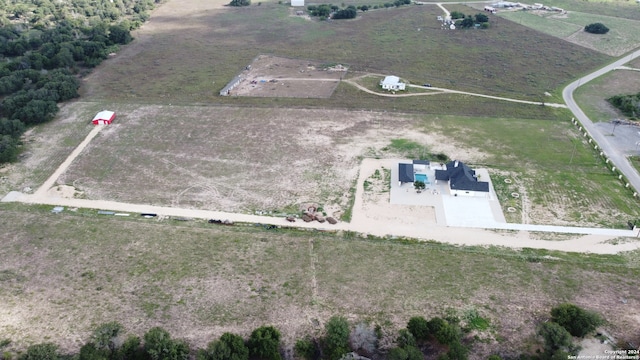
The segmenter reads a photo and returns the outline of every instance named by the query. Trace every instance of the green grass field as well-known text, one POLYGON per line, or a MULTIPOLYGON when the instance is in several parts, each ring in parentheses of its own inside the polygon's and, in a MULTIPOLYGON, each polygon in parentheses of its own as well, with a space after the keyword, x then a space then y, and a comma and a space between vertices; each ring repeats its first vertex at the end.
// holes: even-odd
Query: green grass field
MULTIPOLYGON (((496 176, 494 183, 500 183, 501 175, 518 180, 498 194, 504 209, 512 205, 511 192, 524 192, 531 201, 538 222, 545 220, 575 224, 579 223, 626 228, 626 221, 640 216, 638 202, 611 173, 602 160, 567 119, 570 115, 566 114, 554 121, 472 117, 460 118, 441 116, 434 118, 424 118, 421 130, 446 135, 460 143, 475 147, 486 155, 481 164, 474 165, 489 168, 496 176)), ((519 222, 519 217, 511 220, 519 222)))
POLYGON ((517 23, 550 35, 565 39, 583 46, 595 49, 604 53, 619 56, 631 50, 640 46, 640 39, 636 36, 640 31, 640 19, 628 19, 611 16, 606 16, 600 13, 590 13, 571 10, 568 14, 560 15, 551 12, 539 14, 530 11, 498 12, 499 16, 517 23), (607 34, 601 35, 589 34, 582 31, 587 24, 600 22, 606 25, 610 30, 607 34))
MULTIPOLYGON (((289 14, 289 7, 270 3, 259 6, 206 13, 195 18, 193 26, 186 30, 146 34, 141 50, 130 55, 125 50, 113 71, 100 73, 95 87, 87 92, 95 98, 142 103, 164 101, 174 103, 215 103, 273 106, 323 106, 342 107, 354 101, 353 107, 362 106, 351 94, 337 93, 330 99, 322 102, 280 99, 219 98, 216 93, 258 54, 308 58, 323 62, 348 64, 353 71, 392 73, 415 83, 429 82, 434 85, 490 94, 536 100, 546 91, 552 91, 562 83, 607 61, 608 57, 550 36, 543 36, 515 23, 502 21, 487 31, 443 31, 435 17, 443 12, 434 5, 414 6, 367 12, 354 21, 304 21, 289 14)), ((432 111, 419 100, 413 99, 410 106, 419 111, 432 111)), ((451 4, 450 9, 473 13, 478 10, 451 4)), ((465 109, 454 99, 449 100, 452 109, 465 109)), ((174 20, 162 18, 155 21, 170 22, 174 20)), ((192 16, 186 12, 182 16, 192 16)))
POLYGON ((624 296, 631 304, 640 301, 640 294, 634 280, 640 273, 638 253, 613 256, 582 255, 526 250, 520 252, 496 248, 462 248, 432 243, 408 243, 390 240, 366 239, 303 231, 269 231, 251 226, 220 227, 200 221, 180 222, 98 216, 93 210, 51 214, 48 207, 1 204, 0 221, 5 239, 0 254, 3 259, 0 293, 4 313, 13 314, 0 320, 0 331, 16 349, 31 342, 53 341, 68 349, 77 348, 97 324, 114 320, 122 322, 129 331, 140 335, 153 326, 163 326, 177 338, 186 338, 193 346, 202 346, 226 330, 244 334, 261 324, 272 324, 280 328, 288 345, 306 334, 313 334, 333 314, 347 314, 351 322, 371 321, 393 331, 405 325, 409 317, 442 315, 449 309, 455 312, 475 309, 490 322, 491 331, 480 336, 497 338, 490 350, 516 355, 533 335, 535 326, 551 306, 566 300, 600 312, 610 321, 609 329, 623 333, 632 316, 624 307, 610 305, 624 296))

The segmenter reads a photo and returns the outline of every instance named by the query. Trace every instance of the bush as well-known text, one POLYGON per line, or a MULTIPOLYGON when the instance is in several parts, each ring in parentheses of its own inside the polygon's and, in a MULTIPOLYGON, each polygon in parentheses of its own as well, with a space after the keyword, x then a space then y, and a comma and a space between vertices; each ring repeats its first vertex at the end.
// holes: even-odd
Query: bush
POLYGON ((584 30, 587 32, 594 34, 605 34, 610 30, 604 24, 600 23, 593 23, 586 26, 585 26, 584 30))
POLYGON ((572 336, 583 337, 594 330, 603 323, 601 317, 595 313, 583 309, 575 305, 566 303, 556 307, 551 310, 552 320, 567 330, 572 336))
POLYGON ((316 349, 315 345, 313 341, 309 339, 301 339, 296 341, 294 348, 294 351, 297 356, 307 360, 311 360, 315 358, 316 353, 316 349))
POLYGON ((249 360, 249 349, 244 343, 244 339, 238 335, 230 333, 224 333, 219 340, 213 341, 208 344, 207 348, 198 352, 197 356, 197 360, 249 360))
POLYGON ((144 347, 145 351, 152 360, 187 360, 189 353, 189 348, 184 342, 171 339, 170 334, 162 328, 158 327, 154 327, 144 334, 144 347))
POLYGON ((409 330, 405 329, 401 329, 398 334, 396 341, 397 346, 401 348, 405 348, 413 346, 416 346, 416 342, 415 338, 409 330))
POLYGON ((489 19, 487 15, 482 13, 479 13, 475 15, 475 21, 479 23, 485 23, 489 21, 489 19))
POLYGON ((426 319, 421 316, 417 316, 410 319, 408 323, 407 328, 415 338, 416 340, 421 341, 427 340, 429 333, 429 325, 426 319))
POLYGON ((553 322, 547 322, 542 325, 538 331, 538 335, 542 337, 544 341, 544 347, 546 352, 551 355, 559 350, 566 350, 571 348, 572 344, 572 338, 570 333, 564 328, 557 323, 553 322))
POLYGON ((254 330, 249 338, 247 346, 251 355, 264 360, 281 360, 282 358, 279 352, 280 340, 280 334, 278 330, 271 326, 264 326, 254 330))
POLYGON ((62 357, 58 354, 58 348, 55 344, 49 343, 43 343, 34 345, 28 347, 26 352, 19 357, 20 360, 57 360, 62 357))
POLYGON ((244 6, 248 6, 252 3, 251 2, 250 0, 230 0, 232 1, 228 4, 231 6, 238 7, 244 6))
POLYGON ((324 358, 331 360, 339 360, 342 356, 350 351, 349 344, 349 337, 350 333, 348 321, 344 317, 334 316, 326 323, 325 328, 324 348, 325 354, 324 358))

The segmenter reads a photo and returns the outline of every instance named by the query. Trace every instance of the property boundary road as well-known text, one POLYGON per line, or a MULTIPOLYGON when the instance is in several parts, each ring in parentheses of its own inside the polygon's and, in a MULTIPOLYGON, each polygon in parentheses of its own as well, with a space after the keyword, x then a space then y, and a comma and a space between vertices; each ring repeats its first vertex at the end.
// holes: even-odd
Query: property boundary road
POLYGON ((598 131, 592 121, 586 115, 577 104, 574 99, 573 94, 576 89, 592 80, 601 76, 631 61, 640 55, 640 50, 637 50, 608 65, 569 84, 563 91, 563 97, 568 107, 585 130, 595 141, 605 155, 620 172, 627 178, 630 185, 634 188, 637 193, 640 188, 640 175, 636 169, 632 166, 624 154, 617 150, 602 133, 598 131))

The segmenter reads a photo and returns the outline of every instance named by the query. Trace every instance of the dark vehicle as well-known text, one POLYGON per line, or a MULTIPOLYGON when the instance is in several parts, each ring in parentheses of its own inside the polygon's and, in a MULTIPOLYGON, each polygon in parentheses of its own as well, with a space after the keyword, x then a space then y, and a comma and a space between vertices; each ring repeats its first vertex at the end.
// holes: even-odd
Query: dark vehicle
POLYGON ((424 87, 432 87, 432 85, 428 83, 423 84, 424 87))

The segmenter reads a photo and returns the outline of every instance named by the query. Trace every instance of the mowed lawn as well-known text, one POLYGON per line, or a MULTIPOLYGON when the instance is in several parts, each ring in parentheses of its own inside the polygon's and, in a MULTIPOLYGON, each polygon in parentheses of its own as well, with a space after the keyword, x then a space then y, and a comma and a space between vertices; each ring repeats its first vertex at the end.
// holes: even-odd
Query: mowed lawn
POLYGON ((76 351, 96 325, 109 321, 119 321, 131 332, 140 335, 153 326, 163 326, 175 337, 186 339, 192 346, 201 347, 227 330, 245 335, 258 326, 271 323, 282 330, 287 347, 307 334, 318 334, 327 318, 336 314, 345 315, 351 322, 366 321, 379 324, 393 333, 415 315, 432 316, 476 310, 491 322, 490 330, 477 335, 491 346, 476 343, 474 358, 486 358, 488 351, 516 355, 535 342, 535 326, 545 319, 551 307, 561 302, 570 301, 601 313, 608 321, 607 330, 616 336, 636 334, 640 329, 634 319, 640 306, 640 292, 634 281, 640 275, 638 253, 613 256, 575 255, 525 250, 519 252, 495 248, 460 248, 430 243, 405 243, 389 240, 366 239, 306 231, 265 230, 254 226, 221 227, 200 221, 184 222, 98 216, 91 210, 50 214, 50 207, 3 204, 0 208, 0 220, 4 241, 0 254, 3 261, 0 271, 0 334, 12 340, 12 349, 24 348, 31 343, 47 341, 59 344, 66 350, 76 351))
MULTIPOLYGON (((349 106, 350 97, 343 99, 337 94, 331 99, 325 100, 222 98, 217 95, 220 89, 260 53, 349 65, 352 72, 358 71, 397 75, 416 83, 430 82, 434 85, 490 94, 537 100, 546 91, 550 92, 577 75, 598 67, 609 60, 607 56, 534 31, 512 22, 493 18, 497 25, 486 31, 444 31, 436 18, 443 11, 434 5, 411 6, 360 13, 355 21, 312 21, 291 15, 291 7, 269 2, 238 9, 221 7, 214 2, 209 8, 190 0, 163 4, 154 14, 151 21, 136 34, 137 39, 114 58, 101 66, 97 73, 89 77, 85 91, 89 98, 128 102, 203 103, 247 104, 273 106, 349 106)), ((418 99, 411 99, 415 111, 435 112, 433 106, 418 99)), ((450 9, 472 14, 478 10, 451 4, 450 9)), ((354 106, 381 108, 374 102, 357 102, 354 106)))

